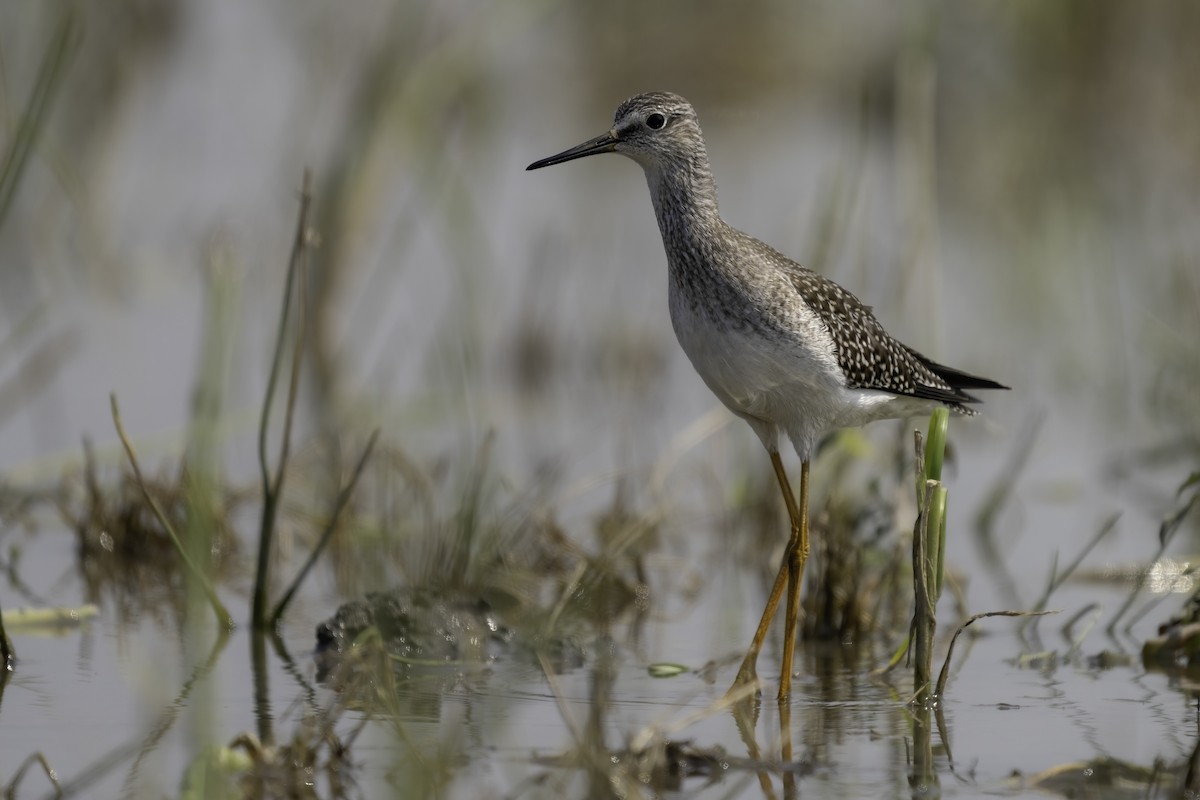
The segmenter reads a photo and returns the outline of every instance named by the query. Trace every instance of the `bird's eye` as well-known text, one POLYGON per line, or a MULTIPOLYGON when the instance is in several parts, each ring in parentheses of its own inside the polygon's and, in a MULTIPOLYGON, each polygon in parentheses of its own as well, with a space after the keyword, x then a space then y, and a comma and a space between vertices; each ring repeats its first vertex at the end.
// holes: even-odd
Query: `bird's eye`
POLYGON ((666 125, 666 119, 664 115, 656 112, 647 116, 645 123, 647 127, 653 130, 660 130, 666 125))

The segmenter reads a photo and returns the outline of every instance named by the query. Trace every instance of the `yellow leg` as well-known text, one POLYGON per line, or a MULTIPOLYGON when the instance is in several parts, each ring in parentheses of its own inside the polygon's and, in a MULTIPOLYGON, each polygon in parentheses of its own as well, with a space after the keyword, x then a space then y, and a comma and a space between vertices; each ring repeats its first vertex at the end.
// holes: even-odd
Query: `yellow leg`
POLYGON ((750 647, 740 667, 734 683, 734 688, 756 680, 756 662, 786 586, 789 590, 786 611, 787 625, 779 697, 785 700, 790 693, 791 668, 800 598, 801 578, 809 550, 807 519, 807 501, 809 466, 807 460, 802 464, 801 483, 801 506, 797 506, 779 454, 773 451, 770 456, 783 495, 790 519, 790 537, 782 562, 750 647))
POLYGON ((789 572, 788 591, 788 601, 785 611, 785 624, 784 647, 778 701, 786 701, 790 695, 793 660, 801 599, 801 589, 803 573, 809 551, 808 524, 808 499, 809 465, 807 461, 802 462, 801 475, 800 508, 797 507, 781 463, 775 455, 776 470, 785 498, 791 520, 792 534, 785 557, 789 572))

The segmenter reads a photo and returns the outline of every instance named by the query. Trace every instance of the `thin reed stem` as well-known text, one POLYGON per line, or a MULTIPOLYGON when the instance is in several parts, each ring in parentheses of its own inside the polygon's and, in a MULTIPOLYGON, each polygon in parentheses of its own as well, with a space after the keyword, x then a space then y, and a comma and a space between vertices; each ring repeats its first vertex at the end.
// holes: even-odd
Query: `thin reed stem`
POLYGON ((133 447, 123 427, 116 395, 114 392, 110 397, 111 413, 118 436, 125 450, 138 485, 156 517, 165 530, 189 572, 202 588, 222 628, 233 628, 232 618, 220 600, 206 575, 189 556, 180 538, 164 512, 150 492, 141 472, 133 447))
POLYGON ((339 493, 329 520, 318 542, 288 589, 275 607, 270 618, 271 627, 275 626, 290 603, 294 595, 321 553, 327 545, 336 529, 339 517, 351 497, 377 442, 380 431, 376 429, 372 434, 356 466, 349 482, 339 493))
POLYGON ((295 237, 287 271, 275 347, 260 419, 258 443, 258 452, 263 490, 263 510, 261 519, 258 557, 252 609, 252 624, 257 630, 268 626, 267 606, 270 554, 290 449, 290 440, 302 353, 303 336, 302 323, 295 342, 279 461, 274 480, 271 476, 267 453, 269 422, 288 332, 292 301, 297 274, 302 270, 310 239, 308 225, 311 202, 311 171, 304 170, 295 237))

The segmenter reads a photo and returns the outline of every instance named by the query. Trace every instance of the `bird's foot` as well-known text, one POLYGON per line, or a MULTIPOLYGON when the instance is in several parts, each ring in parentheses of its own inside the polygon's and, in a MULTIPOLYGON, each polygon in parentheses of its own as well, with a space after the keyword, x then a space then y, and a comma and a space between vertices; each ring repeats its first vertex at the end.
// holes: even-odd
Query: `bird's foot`
POLYGON ((732 700, 740 700, 750 696, 757 697, 761 693, 760 684, 756 671, 757 652, 752 651, 747 653, 740 666, 734 681, 725 696, 732 700))

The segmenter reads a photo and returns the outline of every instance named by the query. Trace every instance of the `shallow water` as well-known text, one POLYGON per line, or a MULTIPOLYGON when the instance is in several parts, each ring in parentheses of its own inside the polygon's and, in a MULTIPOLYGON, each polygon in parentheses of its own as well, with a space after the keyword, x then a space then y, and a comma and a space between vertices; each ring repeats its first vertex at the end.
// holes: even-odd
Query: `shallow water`
MULTIPOLYGON (((914 737, 921 730, 906 702, 912 685, 902 670, 891 680, 869 674, 887 655, 851 646, 806 644, 799 658, 786 735, 773 696, 778 643, 773 637, 759 667, 767 687, 752 745, 742 736, 731 709, 720 707, 754 610, 746 604, 741 619, 730 624, 725 593, 711 584, 684 610, 646 624, 635 648, 625 626, 584 666, 547 678, 535 664, 502 659, 487 666, 437 668, 398 691, 398 716, 374 714, 350 747, 355 796, 380 796, 427 775, 413 754, 423 752, 450 772, 442 791, 456 797, 585 796, 605 774, 561 765, 574 752, 595 754, 600 743, 585 732, 597 729, 614 754, 653 740, 653 733, 694 749, 699 775, 642 786, 649 796, 655 785, 669 796, 748 797, 786 795, 779 759, 782 737, 791 735, 799 792, 823 797, 908 795, 914 737), (651 678, 646 666, 666 659, 691 668, 673 678, 651 678)), ((282 639, 295 660, 294 671, 273 655, 253 681, 247 631, 235 632, 217 653, 211 668, 185 690, 176 676, 189 674, 178 637, 148 620, 120 626, 107 613, 81 630, 56 637, 14 636, 21 662, 3 697, 4 733, 0 767, 9 776, 26 754, 37 748, 67 781, 86 776, 85 796, 173 794, 194 746, 190 733, 204 715, 215 742, 227 742, 242 732, 269 729, 285 742, 307 707, 329 707, 335 693, 315 686, 310 656, 314 618, 291 614, 282 639)), ((1145 672, 1136 659, 1107 669, 1087 663, 1101 649, 1136 650, 1136 636, 1152 632, 1149 622, 1134 629, 1134 638, 1112 641, 1094 633, 1074 656, 1052 617, 1042 622, 1043 640, 1058 657, 1024 665, 1018 657, 1032 651, 1013 632, 1017 621, 997 618, 976 623, 980 637, 960 639, 943 707, 945 733, 932 732, 938 782, 943 796, 1046 796, 1013 777, 1106 757, 1147 767, 1160 760, 1175 767, 1187 761, 1197 740, 1193 701, 1165 676, 1145 672)), ((1071 588, 1058 598, 1066 608, 1082 598, 1115 606, 1123 597, 1117 588, 1071 588)), ((335 727, 347 737, 367 712, 350 710, 335 727)), ((30 774, 18 796, 41 796, 44 779, 30 774)), ((1102 782, 1093 796, 1116 796, 1102 782)), ((189 661, 203 660, 208 650, 200 649, 189 661)), ((1090 784, 1077 775, 1077 791, 1090 784)))
MULTIPOLYGON (((65 340, 65 352, 15 411, 0 402, 0 489, 44 489, 80 462, 80 438, 93 440, 106 481, 122 462, 106 398, 114 390, 147 472, 173 473, 186 439, 206 305, 202 264, 225 247, 240 293, 220 443, 230 482, 253 482, 255 432, 302 164, 315 168, 325 256, 334 267, 330 329, 339 431, 350 441, 374 427, 437 486, 438 510, 491 432, 491 467, 507 499, 532 494, 572 543, 595 554, 597 517, 620 500, 660 524, 644 555, 649 596, 638 638, 626 613, 582 667, 552 675, 521 659, 439 670, 399 694, 397 714, 350 708, 336 722, 349 750, 358 796, 595 797, 618 770, 560 766, 567 753, 623 752, 656 731, 689 744, 706 774, 639 786, 677 797, 933 795, 909 780, 916 743, 908 677, 872 678, 895 641, 802 647, 786 727, 773 700, 780 637, 775 629, 759 666, 765 693, 751 745, 720 700, 753 629, 785 530, 763 540, 739 504, 768 467, 753 434, 716 407, 675 344, 666 315, 665 265, 640 173, 614 156, 526 175, 524 165, 600 132, 623 96, 662 81, 698 102, 727 218, 851 287, 899 337, 943 361, 1009 382, 1015 389, 987 397, 984 419, 952 421, 949 560, 971 611, 1033 607, 1049 579, 1117 512, 1117 528, 1052 597, 1038 639, 1017 636, 1018 620, 985 619, 957 646, 942 730, 930 734, 941 795, 1047 796, 1030 777, 1071 763, 1063 795, 1167 796, 1176 781, 1070 782, 1099 759, 1176 768, 1190 757, 1199 737, 1190 682, 1142 669, 1139 646, 1186 598, 1186 579, 1128 632, 1102 632, 1131 589, 1123 575, 1154 555, 1159 525, 1194 462, 1199 239, 1186 102, 1159 104, 1188 70, 1133 36, 1080 54, 1129 47, 1120 75, 1090 112, 1068 106, 1056 128, 1021 103, 1071 73, 1081 82, 1106 70, 1037 61, 978 3, 947 8, 936 54, 940 108, 933 212, 923 206, 903 104, 915 47, 897 23, 847 5, 816 9, 781 42, 755 27, 744 78, 711 75, 699 48, 683 67, 656 64, 657 48, 614 58, 598 21, 534 7, 483 21, 465 8, 378 4, 355 15, 288 20, 232 2, 196 3, 162 30, 161 49, 129 50, 139 68, 95 128, 50 126, 85 188, 54 170, 61 148, 35 159, 0 238, 4 342, 30 308, 46 308, 30 341, 65 340), (396 30, 397 85, 391 109, 364 123, 355 116, 364 53, 396 30), (1035 417, 1043 420, 987 549, 973 532, 973 518, 1035 417), (597 78, 571 55, 580 40, 622 76, 597 78), (1118 149, 1103 182, 1071 158, 1118 149), (1096 622, 1074 649, 1062 623, 1088 607, 1096 622), (864 135, 856 95, 886 108, 864 135), (658 661, 688 667, 676 678, 649 677, 658 661), (1060 145, 1087 126, 1101 131, 1086 146, 1060 145), (1105 651, 1133 657, 1104 669, 1089 660, 1105 651), (760 67, 785 84, 759 87, 749 76, 760 67), (354 166, 334 194, 342 147, 354 166), (832 206, 840 232, 826 237, 820 220, 832 206), (779 754, 790 737, 794 768, 780 769, 779 754), (1143 454, 1156 447, 1178 448, 1157 462, 1143 454)), ((103 592, 96 620, 52 636, 11 630, 20 660, 0 699, 0 784, 39 751, 78 796, 174 796, 198 751, 248 732, 285 742, 307 710, 330 708, 340 694, 314 683, 313 628, 343 602, 402 580, 407 565, 366 538, 327 558, 287 615, 280 635, 291 664, 270 649, 257 670, 245 624, 258 506, 252 497, 233 519, 245 546, 220 591, 241 627, 216 651, 207 620, 183 630, 170 605, 133 596, 121 609, 103 592)), ((5 518, 0 605, 73 606, 91 600, 75 541, 50 506, 39 507, 31 529, 5 518)), ((307 385, 279 577, 292 575, 327 494, 312 431, 328 420, 307 385)), ((873 425, 841 484, 827 455, 813 466, 815 507, 888 474, 901 424, 873 425)), ((6 9, 0 32, 13 98, 23 98, 40 55, 8 31, 47 29, 49 20, 6 9)), ((73 76, 104 68, 104 29, 89 17, 88 37, 73 76)), ((23 340, 0 350, 0 381, 14 380, 23 340)), ((1188 40, 1188 25, 1144 17, 1147 30, 1188 40)), ((938 660, 959 608, 943 598, 938 660)), ((61 114, 81 114, 88 84, 69 90, 61 114)), ((17 796, 48 794, 45 779, 31 770, 17 796)), ((902 504, 888 530, 907 530, 912 514, 902 504)), ((620 37, 653 34, 631 21, 620 37)))

